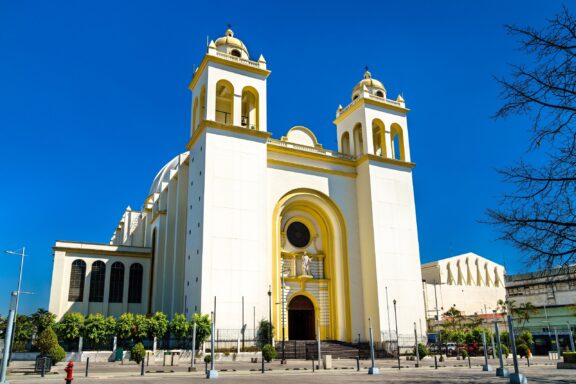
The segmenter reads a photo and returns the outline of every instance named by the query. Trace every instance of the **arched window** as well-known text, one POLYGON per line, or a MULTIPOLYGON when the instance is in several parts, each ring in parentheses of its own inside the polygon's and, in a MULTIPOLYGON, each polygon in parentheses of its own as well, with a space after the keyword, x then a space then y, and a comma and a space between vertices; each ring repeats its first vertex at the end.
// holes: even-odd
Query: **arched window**
POLYGON ((229 53, 233 56, 237 57, 241 57, 241 54, 239 50, 235 49, 234 49, 229 53))
POLYGON ((392 147, 392 158, 398 160, 405 161, 405 154, 403 134, 402 128, 397 124, 392 124, 390 130, 391 139, 392 147))
POLYGON ((205 120, 206 118, 206 88, 204 85, 201 89, 200 95, 200 99, 199 103, 200 107, 199 110, 199 114, 197 122, 198 124, 205 120))
POLYGON ((197 118, 198 112, 198 99, 197 96, 194 100, 193 105, 193 110, 192 121, 193 119, 192 128, 192 133, 197 129, 198 117, 197 118))
POLYGON ((342 135, 341 142, 341 151, 345 154, 350 155, 350 139, 349 134, 348 132, 344 132, 342 135))
POLYGON ((89 302, 103 302, 104 295, 104 291, 106 268, 105 263, 101 261, 97 261, 92 264, 91 273, 90 283, 89 302))
POLYGON ((130 266, 129 280, 128 303, 141 303, 142 294, 143 276, 143 268, 141 264, 135 263, 130 266))
POLYGON ((384 97, 384 95, 382 91, 376 91, 375 95, 379 97, 384 97))
POLYGON ((384 136, 384 125, 382 121, 378 119, 374 119, 372 123, 372 131, 373 139, 374 155, 381 156, 385 156, 386 154, 384 136))
POLYGON ((111 267, 110 281, 109 300, 110 303, 121 303, 123 300, 124 274, 125 268, 123 263, 119 262, 114 262, 111 267))
POLYGON ((77 259, 72 264, 70 278, 69 288, 68 301, 79 302, 83 302, 84 287, 86 268, 86 264, 83 260, 77 259))
POLYGON ((241 125, 244 127, 251 129, 259 130, 259 109, 258 111, 259 99, 258 92, 254 88, 250 87, 245 87, 242 92, 241 125))
POLYGON ((216 109, 215 114, 216 122, 228 125, 233 125, 233 109, 234 89, 231 83, 225 80, 219 80, 216 85, 216 109))
POLYGON ((354 153, 355 157, 358 157, 364 154, 363 149, 362 127, 360 123, 357 123, 354 128, 353 131, 354 149, 354 153))

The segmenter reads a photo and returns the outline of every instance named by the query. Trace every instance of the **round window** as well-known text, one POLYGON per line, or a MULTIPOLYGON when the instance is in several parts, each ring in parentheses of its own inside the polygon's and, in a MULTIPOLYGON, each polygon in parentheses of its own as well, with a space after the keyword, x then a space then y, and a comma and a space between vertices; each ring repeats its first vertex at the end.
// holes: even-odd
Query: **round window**
POLYGON ((288 227, 287 232, 287 236, 290 243, 294 246, 300 248, 304 247, 308 245, 310 241, 310 232, 306 225, 300 222, 292 222, 288 227))

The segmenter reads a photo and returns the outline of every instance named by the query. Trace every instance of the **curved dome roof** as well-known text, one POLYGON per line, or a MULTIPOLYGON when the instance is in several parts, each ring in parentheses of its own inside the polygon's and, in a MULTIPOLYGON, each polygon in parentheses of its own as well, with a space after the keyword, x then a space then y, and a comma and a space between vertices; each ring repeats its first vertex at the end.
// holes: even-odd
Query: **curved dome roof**
POLYGON ((364 78, 353 88, 352 94, 352 98, 359 94, 364 86, 368 87, 368 91, 372 94, 376 95, 376 91, 382 91, 384 98, 386 91, 384 86, 381 82, 377 80, 372 78, 371 73, 366 69, 364 74, 364 78))
POLYGON ((247 48, 242 41, 234 36, 234 33, 229 27, 226 31, 224 36, 219 38, 214 42, 218 50, 232 55, 234 50, 240 50, 241 57, 248 59, 249 55, 247 48))
POLYGON ((162 190, 162 184, 169 182, 171 176, 170 173, 171 170, 176 170, 180 162, 180 158, 187 156, 188 152, 185 152, 181 154, 176 156, 162 167, 155 177, 149 191, 148 197, 149 196, 155 193, 160 193, 162 190))

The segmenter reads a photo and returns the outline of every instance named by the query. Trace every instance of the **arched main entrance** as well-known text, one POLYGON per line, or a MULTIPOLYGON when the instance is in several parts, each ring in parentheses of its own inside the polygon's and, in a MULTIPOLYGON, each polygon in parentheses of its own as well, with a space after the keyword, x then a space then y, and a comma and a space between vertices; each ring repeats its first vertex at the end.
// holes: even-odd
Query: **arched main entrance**
POLYGON ((297 295, 288 303, 288 332, 290 340, 313 340, 316 338, 315 333, 315 312, 314 305, 308 297, 301 295, 297 295))

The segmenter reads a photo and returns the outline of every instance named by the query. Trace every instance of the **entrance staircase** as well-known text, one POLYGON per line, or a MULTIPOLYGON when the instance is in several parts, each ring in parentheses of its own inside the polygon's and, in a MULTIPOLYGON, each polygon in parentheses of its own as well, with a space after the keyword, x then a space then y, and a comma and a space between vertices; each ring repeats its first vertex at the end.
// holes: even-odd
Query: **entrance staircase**
MULTIPOLYGON (((317 340, 291 340, 285 342, 285 359, 302 359, 311 360, 312 358, 317 359, 317 340)), ((359 350, 352 344, 336 341, 321 341, 321 355, 331 355, 333 359, 354 359, 359 355, 359 350)), ((282 342, 280 341, 275 344, 275 346, 277 353, 277 359, 282 359, 282 342)))

